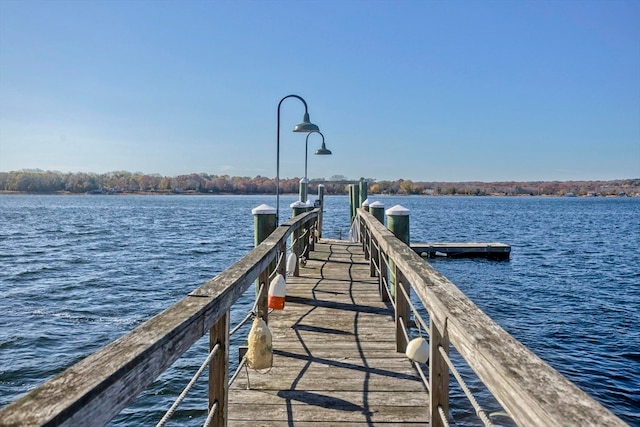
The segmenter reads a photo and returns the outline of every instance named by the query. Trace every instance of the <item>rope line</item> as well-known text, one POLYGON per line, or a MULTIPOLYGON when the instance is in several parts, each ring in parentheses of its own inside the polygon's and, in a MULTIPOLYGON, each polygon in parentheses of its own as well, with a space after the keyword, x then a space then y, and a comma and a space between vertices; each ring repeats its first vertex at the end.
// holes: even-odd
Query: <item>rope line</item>
POLYGON ((438 405, 437 409, 440 416, 440 418, 443 423, 445 427, 449 427, 449 423, 445 413, 444 410, 441 405, 438 405))
POLYGON ((452 363, 445 350, 442 346, 438 346, 438 350, 454 375, 462 389, 465 394, 476 411, 476 413, 479 417, 485 426, 491 427, 494 425, 491 421, 487 416, 486 412, 480 406, 464 381, 455 367, 452 363))
POLYGON ((405 339, 407 343, 410 341, 407 329, 405 324, 405 320, 404 318, 400 316, 399 318, 399 322, 401 326, 402 331, 405 339))
POLYGON ((422 326, 422 328, 426 331, 430 330, 429 329, 427 325, 422 318, 420 314, 414 305, 411 301, 409 296, 404 288, 405 287, 400 286, 395 288, 399 288, 403 294, 405 298, 413 313, 415 319, 417 319, 422 326))
POLYGON ((301 239, 308 234, 309 230, 308 229, 304 229, 306 230, 294 240, 292 241, 291 245, 287 247, 288 250, 292 250, 296 243, 301 239))
POLYGON ((189 382, 185 388, 173 404, 158 423, 155 427, 161 427, 165 425, 167 421, 171 418, 177 408, 182 402, 197 380, 201 375, 208 365, 213 357, 217 354, 221 347, 220 343, 217 343, 214 347, 209 353, 207 357, 194 376, 189 382))
POLYGON ((213 405, 209 412, 208 416, 203 425, 203 427, 209 427, 218 409, 219 404, 216 400, 213 405))
POLYGON ((430 386, 429 382, 423 370, 421 365, 419 363, 412 361, 412 362, 414 366, 417 370, 428 393, 431 393, 430 386))
POLYGON ((228 383, 229 388, 237 378, 238 377, 241 370, 244 366, 246 363, 246 355, 241 361, 238 366, 235 372, 231 378, 228 383))
POLYGON ((253 317, 257 314, 256 310, 259 298, 263 292, 264 290, 265 285, 261 284, 257 295, 256 300, 252 308, 242 321, 241 321, 229 332, 229 336, 231 336, 236 332, 253 317))

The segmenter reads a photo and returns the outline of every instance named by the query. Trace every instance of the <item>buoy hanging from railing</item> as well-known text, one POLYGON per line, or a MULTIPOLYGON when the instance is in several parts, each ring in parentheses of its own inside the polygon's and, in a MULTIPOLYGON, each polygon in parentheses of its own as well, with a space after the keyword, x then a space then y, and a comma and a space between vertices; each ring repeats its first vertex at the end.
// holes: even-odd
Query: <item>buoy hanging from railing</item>
POLYGON ((297 261, 297 257, 296 253, 291 252, 287 258, 287 263, 286 265, 287 275, 292 276, 294 273, 297 261))
POLYGON ((282 310, 285 305, 286 287, 286 283, 284 278, 281 274, 277 274, 271 282, 269 287, 268 294, 268 307, 275 310, 282 310))
POLYGON ((410 341, 407 346, 405 353, 407 357, 415 362, 420 363, 426 363, 429 358, 429 346, 426 341, 421 336, 410 341))
POLYGON ((252 369, 267 369, 272 367, 273 363, 272 336, 266 323, 262 318, 256 317, 248 336, 248 349, 246 354, 247 366, 252 369))

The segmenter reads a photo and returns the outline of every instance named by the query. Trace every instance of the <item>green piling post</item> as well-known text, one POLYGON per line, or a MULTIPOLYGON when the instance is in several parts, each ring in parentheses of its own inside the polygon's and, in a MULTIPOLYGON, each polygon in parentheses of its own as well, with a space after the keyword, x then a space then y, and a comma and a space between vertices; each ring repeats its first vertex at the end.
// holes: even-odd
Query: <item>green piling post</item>
POLYGON ((358 185, 354 184, 349 184, 350 204, 350 223, 353 223, 354 218, 355 218, 358 207, 360 207, 359 196, 359 189, 358 185))
MULTIPOLYGON (((387 228, 399 239, 408 245, 410 244, 409 221, 409 217, 410 211, 402 206, 400 205, 396 205, 391 208, 386 210, 387 222, 387 228)), ((389 263, 391 276, 391 294, 395 299, 396 293, 396 282, 395 267, 390 259, 389 263)))
POLYGON ((361 207, 367 199, 368 197, 368 182, 363 179, 361 179, 359 183, 359 202, 358 206, 361 207))
MULTIPOLYGON (((276 209, 266 204, 263 204, 251 210, 254 217, 254 244, 256 248, 277 228, 276 209)), ((271 273, 275 268, 275 261, 266 270, 260 273, 256 285, 257 311, 264 321, 268 323, 268 295, 269 277, 271 273), (264 287, 263 292, 259 294, 261 283, 264 287)))
POLYGON ((384 204, 379 201, 375 201, 375 202, 369 204, 369 212, 377 219, 383 224, 384 224, 384 215, 385 213, 384 204))

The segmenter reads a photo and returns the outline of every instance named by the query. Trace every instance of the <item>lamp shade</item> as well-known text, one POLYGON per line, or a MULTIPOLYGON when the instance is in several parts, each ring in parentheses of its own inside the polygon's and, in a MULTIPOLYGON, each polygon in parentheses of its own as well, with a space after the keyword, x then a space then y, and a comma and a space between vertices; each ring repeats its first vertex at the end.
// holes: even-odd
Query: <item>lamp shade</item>
POLYGON ((333 153, 328 149, 327 149, 324 141, 323 141, 320 149, 316 150, 315 153, 317 155, 330 155, 333 153))
POLYGON ((310 122, 308 113, 305 113, 304 116, 303 121, 299 124, 294 127, 293 131, 296 132, 319 132, 319 127, 316 125, 310 122))

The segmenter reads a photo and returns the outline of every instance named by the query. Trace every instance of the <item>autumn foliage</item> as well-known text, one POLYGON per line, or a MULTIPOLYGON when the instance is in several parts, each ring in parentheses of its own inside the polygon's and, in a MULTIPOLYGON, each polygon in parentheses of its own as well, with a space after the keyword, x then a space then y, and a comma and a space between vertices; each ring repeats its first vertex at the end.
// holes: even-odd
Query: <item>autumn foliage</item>
MULTIPOLYGON (((88 173, 65 173, 53 171, 29 170, 0 172, 0 191, 7 192, 34 193, 145 193, 238 194, 275 194, 275 179, 261 176, 251 177, 234 177, 227 175, 211 175, 206 173, 182 175, 174 177, 119 171, 102 174, 88 173)), ((632 195, 640 196, 640 178, 602 181, 472 182, 418 182, 402 179, 377 181, 371 178, 360 178, 369 182, 369 194, 409 195, 472 195, 476 196, 495 195, 528 195, 533 196, 544 195, 607 196, 632 195)), ((357 182, 360 180, 349 180, 343 176, 335 176, 328 180, 311 180, 309 184, 309 193, 316 193, 318 184, 325 184, 325 194, 348 194, 348 184, 357 182)), ((280 180, 280 193, 298 193, 299 178, 280 180)))

